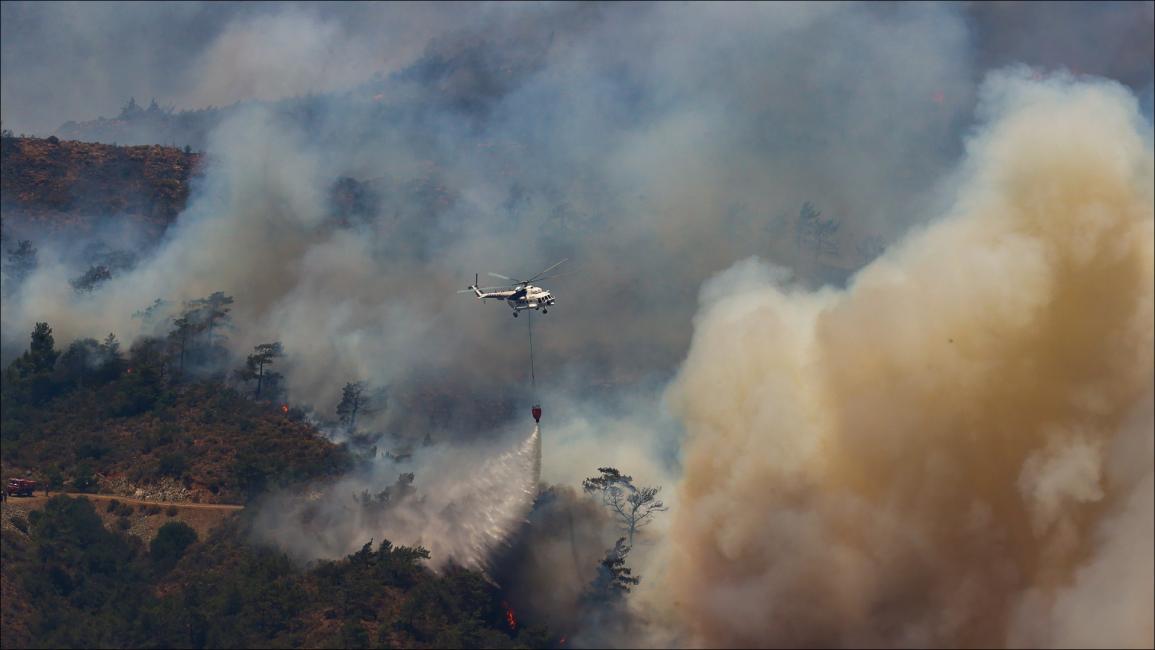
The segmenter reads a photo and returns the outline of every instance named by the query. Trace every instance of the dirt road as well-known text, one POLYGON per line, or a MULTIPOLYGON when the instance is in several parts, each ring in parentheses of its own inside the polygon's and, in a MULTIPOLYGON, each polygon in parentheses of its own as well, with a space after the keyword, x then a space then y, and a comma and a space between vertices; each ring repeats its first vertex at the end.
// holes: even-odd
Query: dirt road
POLYGON ((183 502, 170 502, 156 501, 113 495, 64 492, 49 492, 48 497, 41 493, 28 497, 8 497, 7 500, 13 503, 22 503, 30 505, 34 504, 38 505, 52 496, 63 495, 74 497, 83 497, 93 500, 109 501, 114 499, 124 503, 136 505, 166 507, 171 506, 188 509, 227 510, 241 510, 245 506, 230 504, 207 504, 183 502))
POLYGON ((0 527, 5 535, 16 533, 13 519, 26 519, 32 511, 41 510, 52 496, 84 497, 94 502, 96 512, 108 529, 126 532, 149 542, 164 524, 171 521, 180 521, 192 527, 201 539, 205 539, 211 530, 245 507, 240 505, 153 501, 113 495, 64 492, 51 492, 46 497, 42 492, 32 497, 8 497, 0 508, 0 527), (107 507, 100 506, 95 502, 109 502, 113 500, 132 507, 133 511, 125 515, 123 510, 111 513, 107 507), (123 521, 128 521, 127 529, 123 521))

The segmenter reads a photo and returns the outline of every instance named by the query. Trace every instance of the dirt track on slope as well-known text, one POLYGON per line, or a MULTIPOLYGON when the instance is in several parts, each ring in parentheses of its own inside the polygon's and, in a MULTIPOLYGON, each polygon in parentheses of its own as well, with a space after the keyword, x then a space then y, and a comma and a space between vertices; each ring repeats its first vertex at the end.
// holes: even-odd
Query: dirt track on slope
POLYGON ((112 530, 122 530, 149 542, 163 524, 172 521, 181 521, 193 527, 203 540, 208 532, 234 513, 244 509, 243 505, 227 504, 207 504, 180 502, 160 502, 113 495, 64 492, 51 492, 46 497, 42 492, 32 497, 7 497, 0 512, 0 526, 5 534, 17 532, 11 521, 12 517, 27 518, 29 511, 42 509, 47 501, 54 496, 63 495, 75 498, 84 497, 94 502, 108 502, 114 500, 133 507, 134 512, 128 516, 129 529, 116 528, 120 516, 111 512, 105 507, 95 507, 105 526, 112 530), (172 517, 166 513, 171 506, 177 510, 172 517))

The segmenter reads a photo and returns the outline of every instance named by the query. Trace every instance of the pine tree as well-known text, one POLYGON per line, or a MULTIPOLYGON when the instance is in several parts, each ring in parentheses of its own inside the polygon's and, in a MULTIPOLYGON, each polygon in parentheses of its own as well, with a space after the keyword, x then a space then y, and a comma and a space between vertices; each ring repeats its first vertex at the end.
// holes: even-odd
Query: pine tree
POLYGON ((609 550, 599 566, 597 575, 584 594, 583 599, 588 603, 593 603, 601 605, 613 605, 620 602, 632 587, 640 583, 640 577, 632 576, 632 570, 625 565, 626 557, 631 550, 624 537, 618 539, 613 548, 609 550))
POLYGON ((266 367, 272 364, 276 358, 283 356, 283 350, 280 342, 258 344, 254 349, 254 354, 249 355, 246 360, 246 366, 238 372, 238 376, 245 381, 257 381, 254 398, 260 400, 263 386, 269 381, 279 378, 279 374, 266 371, 266 367))
POLYGON ((340 422, 350 434, 355 431, 357 416, 366 402, 363 394, 365 386, 363 382, 351 382, 344 386, 342 399, 337 408, 337 414, 340 422))
POLYGON ((210 348, 214 344, 213 338, 214 330, 218 325, 228 325, 230 320, 229 312, 234 301, 233 297, 227 296, 222 292, 218 291, 206 298, 189 301, 186 305, 186 314, 203 324, 207 333, 207 343, 210 348))
POLYGON ((654 513, 669 510, 657 497, 662 487, 635 487, 630 476, 621 474, 615 467, 601 467, 601 476, 583 480, 583 490, 589 494, 600 494, 603 504, 612 510, 622 529, 627 533, 628 543, 632 547, 636 531, 652 522, 654 513))

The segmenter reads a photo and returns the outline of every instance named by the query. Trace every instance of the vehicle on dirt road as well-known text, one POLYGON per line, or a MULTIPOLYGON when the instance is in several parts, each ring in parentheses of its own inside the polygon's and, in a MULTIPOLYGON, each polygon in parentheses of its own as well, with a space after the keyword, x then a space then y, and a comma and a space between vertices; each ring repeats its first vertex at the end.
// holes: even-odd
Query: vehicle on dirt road
POLYGON ((38 483, 34 480, 22 478, 10 478, 7 482, 5 490, 8 496, 33 496, 34 491, 38 488, 38 483))

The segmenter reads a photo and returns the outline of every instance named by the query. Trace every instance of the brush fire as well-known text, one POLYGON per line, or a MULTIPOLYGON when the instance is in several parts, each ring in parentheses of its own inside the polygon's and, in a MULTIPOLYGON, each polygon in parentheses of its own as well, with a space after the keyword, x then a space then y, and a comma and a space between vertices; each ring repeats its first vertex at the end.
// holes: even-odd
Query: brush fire
POLYGON ((502 606, 505 612, 505 619, 509 629, 513 631, 517 629, 517 620, 513 608, 507 603, 503 601, 502 606))

